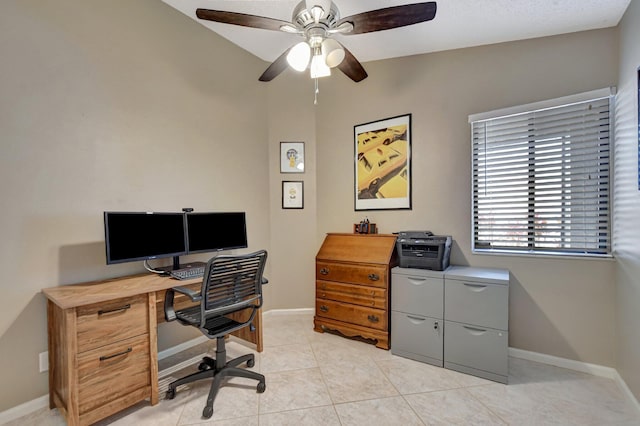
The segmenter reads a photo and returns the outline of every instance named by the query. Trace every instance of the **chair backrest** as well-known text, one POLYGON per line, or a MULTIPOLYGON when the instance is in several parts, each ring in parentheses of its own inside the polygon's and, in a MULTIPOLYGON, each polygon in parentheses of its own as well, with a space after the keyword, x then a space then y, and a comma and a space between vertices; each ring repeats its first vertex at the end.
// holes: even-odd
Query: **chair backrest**
POLYGON ((259 308, 262 304, 262 286, 263 274, 266 263, 267 253, 264 249, 256 252, 244 255, 220 255, 209 260, 205 268, 201 292, 202 297, 201 308, 202 319, 233 312, 253 306, 259 308))

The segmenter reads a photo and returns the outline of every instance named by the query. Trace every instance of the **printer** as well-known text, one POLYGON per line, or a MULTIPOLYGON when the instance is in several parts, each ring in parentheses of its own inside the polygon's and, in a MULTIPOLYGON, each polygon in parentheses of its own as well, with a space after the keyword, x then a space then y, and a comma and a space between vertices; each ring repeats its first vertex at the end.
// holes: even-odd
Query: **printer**
POLYGON ((452 240, 452 236, 444 236, 434 235, 429 231, 403 231, 398 233, 396 244, 400 267, 407 268, 430 269, 430 270, 443 271, 449 266, 449 262, 452 240))

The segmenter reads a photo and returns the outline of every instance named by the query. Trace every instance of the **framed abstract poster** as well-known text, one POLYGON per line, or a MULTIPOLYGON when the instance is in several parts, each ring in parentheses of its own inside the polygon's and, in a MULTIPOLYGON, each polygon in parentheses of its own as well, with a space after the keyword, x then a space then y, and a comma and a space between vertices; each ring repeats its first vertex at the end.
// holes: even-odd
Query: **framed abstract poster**
POLYGON ((304 173, 305 169, 304 166, 304 142, 280 142, 280 173, 304 173))
POLYGON ((354 188, 355 210, 411 209, 411 113, 401 116, 393 117, 354 126, 354 188))

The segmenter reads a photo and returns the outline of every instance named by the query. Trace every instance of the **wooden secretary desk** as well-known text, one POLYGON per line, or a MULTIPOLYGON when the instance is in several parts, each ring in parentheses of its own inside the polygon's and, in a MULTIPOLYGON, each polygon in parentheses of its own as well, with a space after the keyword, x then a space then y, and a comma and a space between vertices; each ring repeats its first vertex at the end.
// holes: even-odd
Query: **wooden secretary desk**
POLYGON ((377 234, 362 234, 328 233, 316 257, 316 306, 314 320, 314 331, 335 330, 347 336, 358 336, 375 341, 376 346, 383 349, 389 349, 390 339, 390 291, 391 269, 398 264, 395 235, 377 234))
MULTIPOLYGON (((86 425, 91 424, 146 399, 153 405, 158 404, 157 324, 164 321, 164 297, 166 289, 177 286, 184 286, 199 289, 203 279, 179 281, 150 273, 106 280, 42 289, 47 301, 49 368, 49 392, 50 408, 58 408, 70 425, 86 425)), ((262 351, 262 331, 261 310, 254 320, 255 331, 247 327, 234 333, 237 337, 255 344, 258 352, 262 351)), ((177 308, 190 304, 189 298, 176 296, 174 303, 177 308)))

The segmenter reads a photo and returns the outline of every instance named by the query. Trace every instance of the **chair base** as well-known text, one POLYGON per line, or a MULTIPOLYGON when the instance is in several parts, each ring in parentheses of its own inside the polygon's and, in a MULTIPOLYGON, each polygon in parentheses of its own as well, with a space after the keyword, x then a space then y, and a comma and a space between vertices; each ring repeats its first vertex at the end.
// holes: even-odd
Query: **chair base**
POLYGON ((213 378, 206 404, 203 410, 202 416, 207 419, 211 417, 213 413, 213 403, 224 378, 229 377, 242 377, 257 380, 257 393, 263 393, 266 389, 265 376, 259 373, 238 368, 239 365, 246 362, 248 368, 255 366, 255 358, 253 354, 247 354, 226 362, 225 337, 217 337, 216 358, 204 357, 202 361, 198 367, 199 371, 179 379, 169 384, 166 396, 167 400, 175 398, 176 390, 178 386, 204 379, 213 378))

